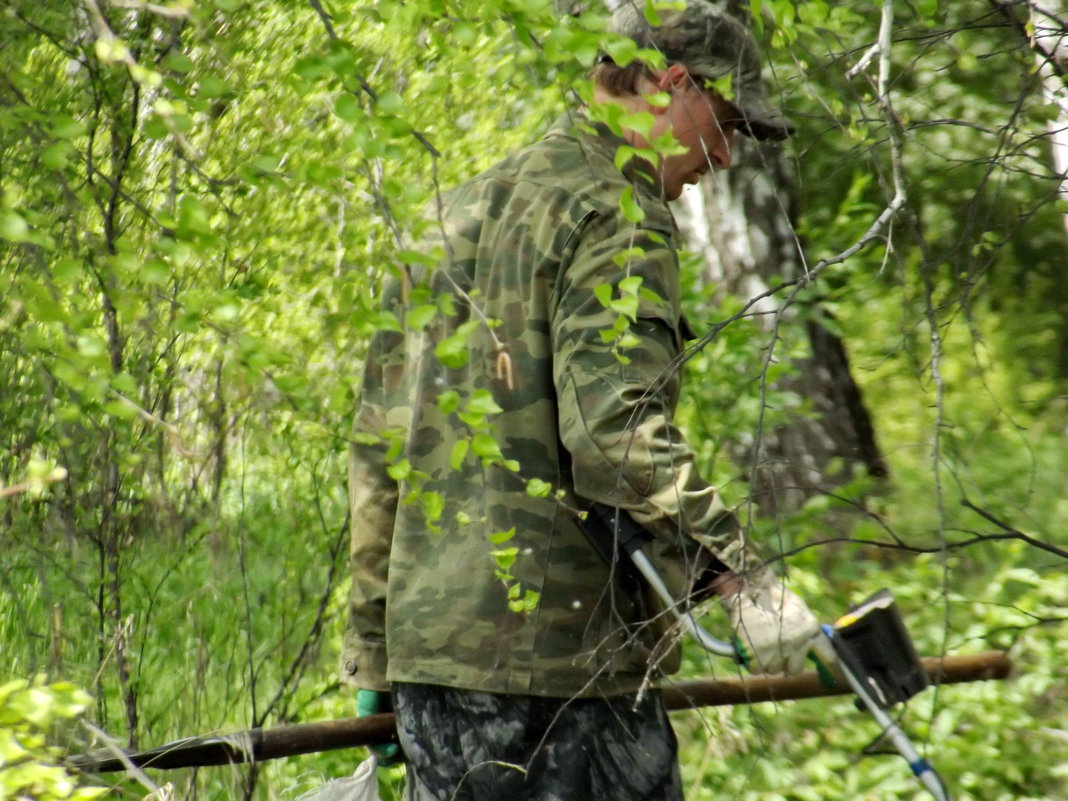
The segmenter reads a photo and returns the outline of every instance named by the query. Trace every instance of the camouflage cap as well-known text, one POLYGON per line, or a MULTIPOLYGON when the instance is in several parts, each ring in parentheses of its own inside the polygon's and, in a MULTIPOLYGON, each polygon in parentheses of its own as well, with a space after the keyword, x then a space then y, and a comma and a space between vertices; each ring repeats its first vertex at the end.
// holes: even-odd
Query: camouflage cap
POLYGON ((655 49, 663 53, 668 62, 683 64, 693 76, 713 80, 731 76, 729 100, 742 113, 743 121, 738 130, 757 139, 786 139, 795 129, 769 100, 761 76, 761 67, 757 44, 745 25, 718 6, 707 0, 687 0, 685 8, 658 10, 660 25, 653 27, 647 20, 644 13, 645 0, 624 0, 623 4, 614 14, 609 26, 611 31, 634 39, 641 47, 655 49))

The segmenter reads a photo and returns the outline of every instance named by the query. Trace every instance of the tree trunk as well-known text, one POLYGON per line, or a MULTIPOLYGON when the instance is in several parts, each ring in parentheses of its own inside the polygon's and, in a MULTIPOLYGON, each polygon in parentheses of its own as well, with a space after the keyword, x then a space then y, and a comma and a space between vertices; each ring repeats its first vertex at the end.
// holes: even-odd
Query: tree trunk
MULTIPOLYGON (((1068 83, 1068 2, 1064 0, 1029 0, 1031 29, 1030 42, 1035 54, 1045 100, 1057 109, 1057 116, 1047 124, 1053 169, 1060 180, 1058 199, 1068 202, 1068 83)), ((1059 340, 1058 371, 1060 376, 1068 378, 1068 337, 1062 333, 1059 340)), ((1068 235, 1068 213, 1064 213, 1061 218, 1068 235)), ((1059 293, 1062 305, 1068 296, 1063 287, 1059 293)))
MULTIPOLYGON (((1045 99, 1059 110, 1057 117, 1049 122, 1048 128, 1054 168, 1061 181, 1060 194, 1061 200, 1068 200, 1068 86, 1064 83, 1068 72, 1068 3, 1063 0, 1043 0, 1040 4, 1030 0, 1029 5, 1033 31, 1031 42, 1035 51, 1045 99)), ((1068 233, 1068 213, 1061 217, 1068 233)))
MULTIPOLYGON (((800 417, 789 425, 761 431, 736 450, 734 457, 749 467, 752 497, 765 516, 795 510, 807 499, 843 483, 861 469, 876 477, 888 473, 875 439, 872 422, 850 370, 845 344, 820 321, 818 308, 812 318, 804 323, 803 334, 808 340, 810 356, 792 362, 797 374, 778 380, 775 389, 795 392, 809 402, 815 415, 800 417)), ((757 296, 784 280, 794 278, 803 270, 798 241, 793 228, 794 183, 775 143, 756 143, 739 136, 735 141, 733 166, 726 174, 706 176, 699 192, 686 192, 679 224, 692 249, 704 255, 706 278, 726 292, 746 300, 757 296)), ((764 298, 754 309, 770 337, 781 299, 764 298)), ((797 317, 786 309, 787 318, 797 317)))

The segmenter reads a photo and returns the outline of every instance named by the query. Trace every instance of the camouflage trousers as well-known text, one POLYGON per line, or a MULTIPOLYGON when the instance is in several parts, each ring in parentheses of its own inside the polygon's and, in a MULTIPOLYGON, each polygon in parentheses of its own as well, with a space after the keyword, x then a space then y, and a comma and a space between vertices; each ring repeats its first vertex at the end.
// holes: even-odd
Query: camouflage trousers
POLYGON ((682 801, 683 795, 677 760, 677 742, 659 695, 652 691, 636 703, 632 696, 573 700, 492 694, 420 684, 393 683, 392 690, 400 742, 407 758, 407 801, 655 801, 682 801))

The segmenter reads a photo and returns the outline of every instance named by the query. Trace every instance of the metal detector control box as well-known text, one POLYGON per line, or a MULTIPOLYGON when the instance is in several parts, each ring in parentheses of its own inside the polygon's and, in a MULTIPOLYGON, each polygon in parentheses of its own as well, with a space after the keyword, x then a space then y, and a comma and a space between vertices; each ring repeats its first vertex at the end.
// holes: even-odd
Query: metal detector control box
POLYGON ((921 663, 899 613, 890 590, 882 589, 842 616, 832 626, 838 642, 837 652, 840 659, 847 661, 855 676, 862 678, 881 705, 886 708, 909 699, 929 685, 929 678, 921 663))

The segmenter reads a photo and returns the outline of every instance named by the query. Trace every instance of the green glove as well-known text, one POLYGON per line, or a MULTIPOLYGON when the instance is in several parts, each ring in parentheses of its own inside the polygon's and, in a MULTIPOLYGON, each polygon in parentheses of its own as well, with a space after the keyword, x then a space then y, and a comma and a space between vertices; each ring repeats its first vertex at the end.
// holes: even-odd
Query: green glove
MULTIPOLYGON (((391 696, 389 692, 361 689, 357 690, 357 717, 364 717, 376 714, 392 712, 393 708, 391 696)), ((399 744, 393 743, 380 744, 371 746, 372 752, 376 755, 379 766, 386 767, 398 764, 404 760, 399 744)))

